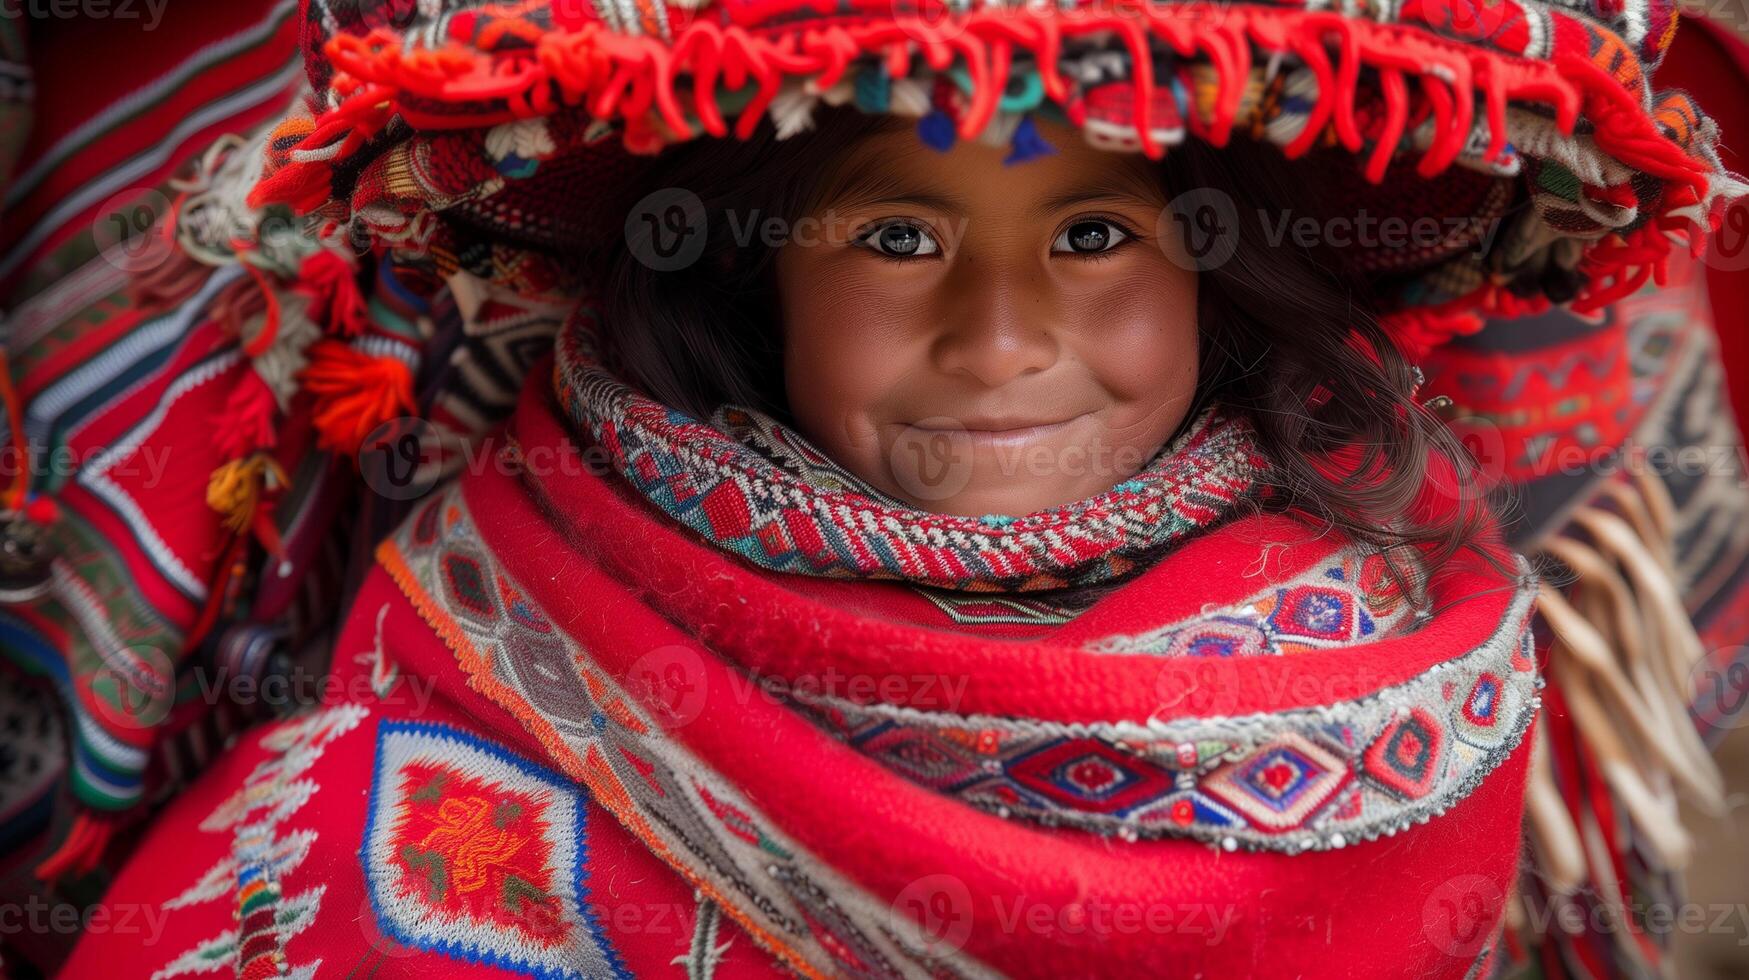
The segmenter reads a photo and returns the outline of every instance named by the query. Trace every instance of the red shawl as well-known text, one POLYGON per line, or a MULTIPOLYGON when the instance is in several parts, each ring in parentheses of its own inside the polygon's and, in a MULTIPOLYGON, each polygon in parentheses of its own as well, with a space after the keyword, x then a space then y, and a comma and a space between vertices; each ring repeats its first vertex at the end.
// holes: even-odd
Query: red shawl
MULTIPOLYGON (((485 968, 541 976, 643 975, 674 960, 703 975, 766 971, 775 960, 808 976, 1466 975, 1492 954, 1518 861, 1527 731, 1538 701, 1528 622, 1536 584, 1456 567, 1429 576, 1425 608, 1399 595, 1375 558, 1247 504, 1257 464, 1245 425, 1213 414, 1132 481, 1059 512, 999 522, 903 512, 848 487, 807 478, 811 449, 786 434, 787 464, 640 398, 590 367, 574 334, 561 341, 554 391, 530 384, 509 428, 459 481, 433 495, 385 542, 336 647, 334 697, 325 712, 279 726, 229 758, 165 813, 105 902, 172 908, 161 949, 179 969, 234 956, 246 977, 329 964, 378 973, 485 968), (1029 565, 1025 586, 993 593, 919 585, 893 568, 935 566, 957 552, 964 568, 1029 565), (624 908, 684 903, 690 927, 627 924, 624 908)), ((91 938, 71 968, 117 954, 125 938, 91 938)))

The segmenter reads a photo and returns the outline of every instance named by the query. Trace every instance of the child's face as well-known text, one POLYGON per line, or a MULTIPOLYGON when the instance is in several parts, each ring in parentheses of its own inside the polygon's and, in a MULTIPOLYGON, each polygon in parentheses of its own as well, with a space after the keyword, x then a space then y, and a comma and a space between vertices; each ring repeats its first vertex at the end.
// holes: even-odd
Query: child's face
POLYGON ((1197 278, 1190 261, 1156 230, 1167 202, 1152 165, 1139 155, 1100 151, 1065 127, 1040 127, 1057 152, 1012 166, 1001 163, 1008 150, 962 141, 946 154, 926 148, 908 127, 883 131, 859 143, 837 171, 843 177, 777 255, 787 399, 798 425, 822 450, 863 479, 923 510, 961 515, 1024 514, 1095 495, 1136 473, 1175 430, 1189 409, 1197 381, 1197 278))

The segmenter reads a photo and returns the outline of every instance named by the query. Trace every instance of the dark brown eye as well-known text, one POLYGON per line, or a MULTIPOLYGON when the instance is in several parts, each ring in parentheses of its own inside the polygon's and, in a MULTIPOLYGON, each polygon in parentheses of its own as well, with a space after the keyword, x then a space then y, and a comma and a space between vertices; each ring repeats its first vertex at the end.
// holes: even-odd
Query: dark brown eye
POLYGON ((918 225, 903 221, 892 221, 878 226, 867 233, 857 243, 884 255, 896 258, 910 258, 939 252, 939 247, 932 237, 918 225))
POLYGON ((1067 228, 1053 244, 1052 251, 1063 253, 1092 254, 1108 251, 1129 237, 1125 232, 1110 221, 1091 219, 1076 222, 1067 228))

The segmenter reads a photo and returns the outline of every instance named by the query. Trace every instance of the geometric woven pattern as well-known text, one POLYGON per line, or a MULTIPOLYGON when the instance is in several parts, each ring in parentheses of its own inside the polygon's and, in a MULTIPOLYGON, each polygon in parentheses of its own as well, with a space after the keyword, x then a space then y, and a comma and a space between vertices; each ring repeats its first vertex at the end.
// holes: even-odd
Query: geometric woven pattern
POLYGON ((1172 772, 1096 740, 1063 740, 1016 759, 1006 769, 1017 782, 1051 799, 1080 809, 1108 813, 1125 811, 1174 789, 1175 783, 1172 772))
POLYGON ((162 904, 166 911, 196 907, 219 901, 234 903, 235 927, 207 938, 176 956, 151 975, 154 980, 220 970, 241 977, 311 977, 322 961, 294 962, 285 954, 288 940, 310 929, 320 911, 328 885, 306 861, 319 835, 315 826, 286 826, 295 818, 303 824, 322 788, 311 772, 331 744, 358 730, 370 712, 357 702, 344 702, 268 726, 255 741, 264 756, 234 790, 197 824, 199 832, 229 837, 231 848, 193 882, 162 904))
MULTIPOLYGON (((1373 698, 1257 719, 1203 719, 1156 725, 1144 733, 1131 726, 1096 724, 1072 726, 1014 718, 967 718, 949 712, 899 711, 814 693, 790 692, 812 718, 859 751, 914 782, 1007 817, 1134 837, 1184 836, 1268 848, 1330 847, 1392 832, 1460 797, 1515 748, 1537 707, 1532 635, 1524 629, 1535 588, 1521 587, 1501 631, 1474 651, 1373 698)), ((1248 604, 1263 611, 1244 624, 1229 615, 1180 623, 1140 636, 1103 638, 1097 652, 1116 650, 1214 656, 1286 652, 1290 631, 1305 641, 1363 630, 1406 629, 1413 621, 1405 604, 1375 590, 1345 587, 1362 564, 1355 556, 1339 554, 1292 581, 1272 588, 1248 604)))
POLYGON ((1204 610, 1195 616, 1135 633, 1106 636, 1088 644, 1089 649, 1108 653, 1153 654, 1170 657, 1235 657, 1288 654, 1381 639, 1416 627, 1413 604, 1403 601, 1385 573, 1382 559, 1377 554, 1364 554, 1358 549, 1343 549, 1289 580, 1275 584, 1237 603, 1204 610))
POLYGON ((1211 773, 1203 783, 1204 790, 1250 819, 1254 824, 1275 829, 1291 829, 1301 826, 1310 814, 1332 798, 1348 779, 1347 768, 1339 758, 1296 733, 1289 733, 1261 750, 1211 773))
MULTIPOLYGON (((1538 706, 1529 617, 1538 586, 1526 575, 1495 632, 1469 651, 1404 682, 1352 700, 1241 718, 1187 718, 1147 725, 1096 721, 1071 725, 1017 717, 978 716, 860 703, 796 687, 786 693, 802 713, 864 755, 913 782, 1006 818, 1123 837, 1196 839, 1229 846, 1290 852, 1332 848, 1397 832, 1463 798, 1516 748, 1538 706)), ((796 893, 772 895, 761 867, 780 851, 802 862, 793 845, 778 842, 750 807, 727 804, 732 788, 668 770, 666 740, 632 736, 624 725, 607 724, 596 694, 552 682, 574 674, 575 647, 504 572, 477 533, 464 496, 452 487, 422 504, 385 546, 408 593, 491 651, 490 675, 550 719, 562 721, 569 752, 598 751, 620 774, 620 785, 672 846, 697 855, 784 930, 803 920, 796 893), (733 856, 747 846, 757 852, 738 862, 733 856)), ((1295 626, 1308 633, 1334 622, 1317 591, 1301 592, 1295 626)), ((1314 570, 1315 583, 1369 578, 1351 558, 1338 557, 1314 570)), ((1355 601, 1388 622, 1399 612, 1358 587, 1355 601)), ((1270 590, 1294 591, 1296 580, 1270 590)))
POLYGON ((1372 780, 1406 799, 1419 799, 1429 792, 1440 776, 1440 766, 1445 760, 1445 730, 1441 722, 1423 708, 1417 707, 1404 713, 1384 729, 1364 753, 1363 771, 1372 780))
POLYGON ((361 855, 373 910, 384 933, 407 945, 542 978, 593 978, 629 976, 588 912, 584 882, 584 797, 572 782, 470 734, 442 725, 384 721, 379 728, 368 820, 361 855))

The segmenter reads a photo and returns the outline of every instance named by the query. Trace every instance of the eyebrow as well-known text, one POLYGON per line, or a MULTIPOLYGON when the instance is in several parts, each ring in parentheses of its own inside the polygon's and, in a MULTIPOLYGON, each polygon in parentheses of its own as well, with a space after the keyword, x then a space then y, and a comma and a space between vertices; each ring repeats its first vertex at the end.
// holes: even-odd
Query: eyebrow
POLYGON ((1031 209, 1034 216, 1043 216, 1080 205, 1101 202, 1128 201, 1163 206, 1167 203, 1165 196, 1159 185, 1143 175, 1126 170, 1123 176, 1109 175, 1090 186, 1072 188, 1039 201, 1031 209))
MULTIPOLYGON (((885 153, 868 153, 859 147, 847 155, 813 202, 815 207, 853 207, 883 205, 908 205, 949 213, 964 213, 971 206, 965 198, 952 194, 910 174, 900 173, 900 163, 885 153)), ((1163 207, 1167 202, 1165 192, 1149 170, 1126 167, 1103 174, 1090 184, 1073 187, 1032 204, 1027 212, 1036 218, 1080 205, 1097 202, 1140 202, 1163 207)), ((907 147, 902 153, 928 154, 927 147, 907 147)))
MULTIPOLYGON (((970 207, 963 197, 918 186, 908 186, 906 179, 890 174, 877 174, 865 169, 841 182, 822 198, 822 205, 849 207, 880 205, 907 205, 947 213, 962 213, 970 207)), ((1071 189, 1038 201, 1028 207, 1027 212, 1034 217, 1043 217, 1078 206, 1097 203, 1140 202, 1163 207, 1166 202, 1163 194, 1156 188, 1125 182, 1102 184, 1071 189)))
POLYGON ((855 207, 873 205, 910 205, 951 213, 960 213, 967 209, 968 203, 962 198, 900 173, 886 159, 868 160, 858 158, 865 155, 852 153, 820 193, 815 206, 855 207))

